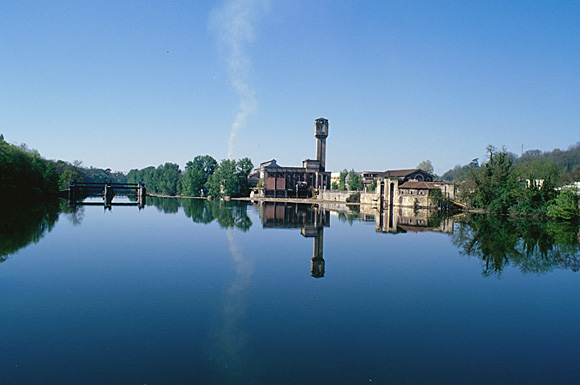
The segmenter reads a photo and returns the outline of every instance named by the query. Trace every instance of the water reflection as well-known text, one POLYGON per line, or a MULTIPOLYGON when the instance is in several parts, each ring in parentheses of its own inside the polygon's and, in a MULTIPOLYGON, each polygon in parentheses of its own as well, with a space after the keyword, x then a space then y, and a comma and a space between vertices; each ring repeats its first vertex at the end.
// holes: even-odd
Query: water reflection
POLYGON ((32 243, 36 243, 52 230, 58 219, 59 207, 58 202, 54 202, 44 205, 14 206, 0 206, 0 241, 0 263, 5 261, 12 254, 32 243))
POLYGON ((361 214, 364 218, 374 220, 375 224, 375 228, 377 232, 398 234, 396 233, 419 232, 429 231, 453 234, 453 218, 442 216, 435 210, 417 209, 412 208, 388 206, 380 210, 368 206, 362 208, 361 214))
POLYGON ((234 278, 225 291, 221 317, 221 322, 217 324, 216 336, 217 340, 216 351, 211 353, 217 361, 218 366, 226 377, 232 381, 242 379, 246 380, 249 375, 246 371, 250 366, 247 361, 245 352, 247 348, 248 334, 244 327, 243 321, 246 316, 247 308, 248 290, 254 270, 253 262, 244 257, 243 250, 236 240, 231 229, 226 229, 226 236, 229 250, 235 267, 235 274, 234 278))
POLYGON ((534 219, 484 215, 470 215, 460 220, 452 237, 452 241, 460 250, 463 255, 476 257, 482 260, 483 276, 500 275, 507 265, 512 265, 516 267, 523 273, 544 273, 559 269, 569 269, 576 272, 580 269, 580 259, 579 228, 577 223, 534 219))
POLYGON ((163 213, 178 213, 180 207, 182 207, 186 216, 192 219, 194 223, 208 224, 216 221, 220 227, 227 229, 234 228, 244 231, 248 231, 252 227, 252 222, 247 213, 247 204, 221 200, 211 201, 196 199, 172 199, 153 197, 149 197, 147 201, 147 206, 153 206, 163 213))
POLYGON ((312 277, 319 278, 324 277, 325 269, 325 261, 323 257, 323 247, 324 227, 330 227, 330 211, 324 209, 301 204, 295 204, 283 202, 262 202, 255 205, 259 213, 263 228, 300 229, 303 236, 309 238, 313 238, 313 255, 311 261, 311 273, 312 277))

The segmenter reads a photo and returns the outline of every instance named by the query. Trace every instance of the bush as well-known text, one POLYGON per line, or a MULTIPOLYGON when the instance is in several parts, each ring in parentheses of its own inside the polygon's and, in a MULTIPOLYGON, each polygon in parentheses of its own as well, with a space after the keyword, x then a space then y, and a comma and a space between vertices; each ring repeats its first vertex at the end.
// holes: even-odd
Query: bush
POLYGON ((356 192, 356 193, 351 194, 347 197, 346 202, 349 203, 360 203, 360 192, 356 192))
POLYGON ((577 217, 579 213, 578 202, 578 195, 574 191, 568 190, 562 190, 554 200, 549 204, 548 209, 548 215, 553 218, 570 219, 577 217))

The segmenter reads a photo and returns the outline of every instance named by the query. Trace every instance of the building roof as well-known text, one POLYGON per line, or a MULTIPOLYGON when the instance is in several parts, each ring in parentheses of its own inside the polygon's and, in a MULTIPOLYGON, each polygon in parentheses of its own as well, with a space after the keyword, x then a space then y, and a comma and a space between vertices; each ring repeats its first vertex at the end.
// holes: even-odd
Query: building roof
POLYGON ((439 184, 438 184, 434 182, 428 182, 420 181, 410 180, 398 186, 399 189, 426 189, 430 190, 433 189, 439 189, 439 184))
POLYGON ((276 162, 276 159, 271 159, 271 160, 260 163, 260 167, 268 167, 272 166, 275 167, 279 167, 276 162))
POLYGON ((416 168, 414 169, 408 169, 392 170, 388 170, 383 173, 380 174, 382 174, 386 177, 405 177, 413 173, 420 171, 427 174, 429 174, 420 169, 416 168))

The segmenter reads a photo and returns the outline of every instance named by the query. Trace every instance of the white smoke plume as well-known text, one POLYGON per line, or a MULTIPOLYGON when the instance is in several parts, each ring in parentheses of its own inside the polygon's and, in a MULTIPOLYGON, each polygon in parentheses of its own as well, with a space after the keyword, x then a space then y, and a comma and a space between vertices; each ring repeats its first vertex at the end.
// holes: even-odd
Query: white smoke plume
POLYGON ((237 133, 241 128, 245 127, 248 117, 256 112, 258 103, 255 97, 255 93, 250 84, 248 78, 251 72, 252 62, 248 52, 248 46, 255 41, 255 25, 268 8, 269 0, 225 0, 219 7, 213 10, 210 19, 210 26, 215 32, 227 58, 228 68, 230 81, 240 100, 237 114, 231 128, 228 150, 228 159, 232 158, 234 151, 234 144, 237 133))

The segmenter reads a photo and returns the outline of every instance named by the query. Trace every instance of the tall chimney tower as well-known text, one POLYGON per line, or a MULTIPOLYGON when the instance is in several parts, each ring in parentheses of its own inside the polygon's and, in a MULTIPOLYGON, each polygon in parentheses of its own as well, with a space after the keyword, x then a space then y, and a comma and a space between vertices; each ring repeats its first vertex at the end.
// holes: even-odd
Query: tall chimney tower
POLYGON ((316 148, 316 160, 320 162, 321 167, 321 171, 325 171, 325 166, 326 144, 326 139, 328 135, 328 120, 323 118, 315 119, 315 126, 316 148))

